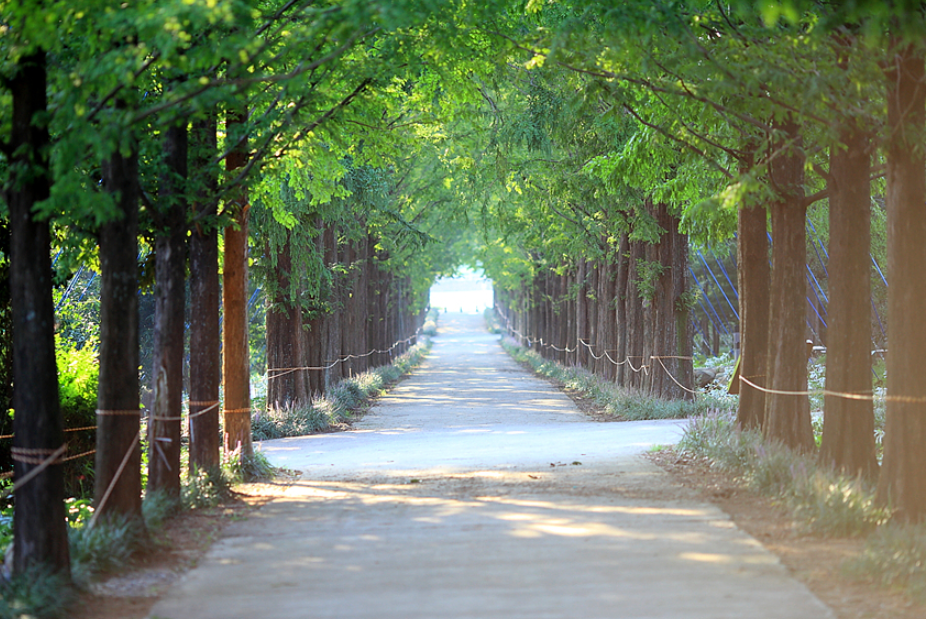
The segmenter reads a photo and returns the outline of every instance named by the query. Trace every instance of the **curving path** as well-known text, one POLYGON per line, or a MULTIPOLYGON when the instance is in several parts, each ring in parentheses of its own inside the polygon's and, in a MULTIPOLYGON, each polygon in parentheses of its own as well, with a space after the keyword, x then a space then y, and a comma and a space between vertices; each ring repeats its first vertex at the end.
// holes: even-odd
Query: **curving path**
POLYGON ((263 449, 274 464, 303 471, 302 480, 247 521, 230 524, 203 562, 154 608, 151 616, 165 619, 260 618, 428 619, 461 618, 548 618, 821 619, 833 615, 753 539, 738 530, 724 513, 674 485, 667 475, 639 455, 654 445, 674 443, 682 431, 679 422, 596 423, 586 420, 563 394, 521 370, 483 329, 478 315, 445 314, 431 355, 415 374, 398 385, 350 432, 264 442, 263 449))

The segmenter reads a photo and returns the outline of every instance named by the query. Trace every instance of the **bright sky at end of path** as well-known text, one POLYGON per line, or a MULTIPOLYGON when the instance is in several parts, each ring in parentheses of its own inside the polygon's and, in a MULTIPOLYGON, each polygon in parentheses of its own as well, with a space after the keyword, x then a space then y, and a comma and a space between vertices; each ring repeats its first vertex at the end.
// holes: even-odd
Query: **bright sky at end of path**
POLYGON ((492 284, 479 273, 472 271, 467 271, 453 278, 442 278, 433 285, 430 292, 430 306, 444 311, 461 313, 479 313, 493 306, 493 291, 492 284))

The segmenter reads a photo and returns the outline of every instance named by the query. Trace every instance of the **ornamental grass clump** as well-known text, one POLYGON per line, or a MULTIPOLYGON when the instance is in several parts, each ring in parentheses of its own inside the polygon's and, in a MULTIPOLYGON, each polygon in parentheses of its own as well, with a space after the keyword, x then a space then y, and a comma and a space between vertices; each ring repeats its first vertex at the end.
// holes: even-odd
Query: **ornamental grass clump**
POLYGON ((731 413, 713 412, 706 415, 692 419, 678 445, 678 449, 708 459, 712 465, 728 471, 753 490, 779 501, 790 509, 798 524, 808 532, 829 537, 851 537, 868 533, 889 519, 890 511, 876 504, 873 486, 858 479, 844 476, 818 464, 812 455, 799 454, 777 443, 767 443, 759 432, 738 430, 735 426, 735 418, 731 413))
POLYGON ((845 564, 844 569, 845 573, 852 578, 892 589, 902 589, 920 603, 926 603, 926 525, 889 524, 877 529, 868 539, 862 553, 845 564))

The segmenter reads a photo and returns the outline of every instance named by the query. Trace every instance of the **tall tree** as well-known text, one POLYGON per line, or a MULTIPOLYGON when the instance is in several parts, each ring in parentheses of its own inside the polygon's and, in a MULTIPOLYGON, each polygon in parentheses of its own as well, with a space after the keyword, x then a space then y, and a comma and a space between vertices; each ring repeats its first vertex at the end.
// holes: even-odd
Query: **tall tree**
POLYGON ((188 148, 188 127, 185 118, 166 128, 163 139, 164 163, 158 197, 160 208, 156 218, 157 229, 155 238, 156 270, 154 349, 154 361, 152 371, 153 410, 149 422, 149 456, 148 489, 163 491, 172 496, 180 497, 181 424, 183 379, 185 282, 186 263, 188 148))
POLYGON ((9 154, 13 176, 4 196, 9 208, 11 244, 11 286, 13 319, 14 415, 14 438, 13 453, 16 487, 14 514, 14 570, 21 573, 34 564, 46 567, 71 578, 61 461, 66 447, 59 403, 54 339, 49 224, 36 215, 36 206, 49 197, 52 180, 48 160, 50 141, 47 117, 47 56, 44 49, 34 48, 19 57, 9 84, 13 107, 11 134, 5 150, 9 154))
POLYGON ((737 260, 741 346, 739 371, 741 376, 760 388, 755 388, 743 381, 739 386, 738 426, 744 429, 761 429, 765 421, 765 392, 761 390, 767 386, 767 357, 769 330, 768 322, 770 286, 769 249, 767 237, 768 212, 764 206, 744 206, 738 209, 737 260))
POLYGON ((871 289, 869 260, 870 236, 870 138, 855 119, 846 119, 839 138, 844 146, 833 146, 830 153, 829 256, 829 292, 826 391, 849 396, 826 395, 824 404, 825 414, 820 456, 821 461, 852 476, 859 476, 871 480, 877 478, 878 468, 875 448, 870 359, 871 335, 869 325, 871 289))
POLYGON ((926 157, 919 141, 926 126, 926 71, 924 67, 924 53, 920 41, 908 42, 897 36, 891 40, 892 57, 886 72, 889 140, 887 144, 887 163, 888 269, 894 283, 888 291, 890 341, 886 365, 888 394, 884 446, 884 457, 878 492, 882 500, 890 504, 899 518, 909 521, 920 521, 926 518, 926 477, 921 473, 926 467, 926 413, 926 384, 919 370, 922 351, 926 349, 926 325, 918 318, 926 302, 926 280, 922 276, 922 265, 926 263, 926 208, 926 157))
MULTIPOLYGON (((250 370, 248 340, 247 303, 248 269, 248 215, 250 207, 245 184, 238 184, 227 203, 234 222, 225 228, 224 236, 223 295, 223 368, 225 449, 229 451, 240 449, 241 456, 250 456, 252 452, 251 431, 250 370)), ((246 167, 248 158, 246 134, 243 129, 247 118, 247 109, 239 105, 226 111, 225 131, 235 145, 225 159, 227 173, 233 180, 246 167)))
POLYGON ((806 395, 793 395, 775 392, 805 392, 807 384, 807 357, 804 333, 806 287, 804 273, 806 261, 806 203, 804 193, 804 158, 799 128, 792 118, 780 124, 780 138, 772 144, 773 150, 770 154, 769 180, 778 197, 770 204, 772 239, 772 261, 770 294, 768 355, 767 368, 769 389, 774 390, 766 395, 765 424, 763 429, 766 436, 794 449, 809 451, 814 445, 810 414, 806 395))
POLYGON ((102 164, 103 184, 117 206, 117 217, 100 228, 99 238, 101 290, 100 295, 100 336, 98 396, 94 499, 98 517, 115 514, 141 518, 141 449, 139 443, 140 420, 139 395, 139 347, 137 242, 139 198, 137 145, 130 130, 126 139, 126 155, 118 150, 102 164))
POLYGON ((220 354, 219 299, 217 201, 217 172, 210 167, 217 150, 217 111, 212 107, 205 117, 193 122, 191 136, 191 167, 197 176, 198 186, 194 187, 195 201, 193 208, 194 224, 189 238, 190 252, 190 403, 189 408, 190 464, 204 470, 216 470, 220 464, 219 394, 221 379, 220 354))

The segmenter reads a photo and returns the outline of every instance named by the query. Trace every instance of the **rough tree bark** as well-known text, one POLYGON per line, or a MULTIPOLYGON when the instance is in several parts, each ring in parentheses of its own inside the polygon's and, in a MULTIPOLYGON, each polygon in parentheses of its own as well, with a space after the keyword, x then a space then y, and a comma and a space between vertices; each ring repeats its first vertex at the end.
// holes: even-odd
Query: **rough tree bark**
POLYGON ((632 241, 629 245, 628 270, 627 275, 625 323, 626 327, 626 362, 624 387, 632 389, 642 388, 643 380, 643 367, 644 330, 643 303, 637 287, 637 265, 639 260, 643 259, 645 252, 644 243, 640 241, 632 241))
MULTIPOLYGON (((792 392, 806 391, 807 377, 807 361, 805 341, 806 289, 804 270, 806 262, 806 206, 803 189, 803 162, 798 127, 792 121, 783 125, 784 140, 772 147, 778 150, 770 167, 770 181, 780 197, 770 207, 773 239, 769 321, 768 384, 771 389, 792 392)), ((766 436, 795 450, 808 451, 815 447, 806 396, 769 393, 766 397, 766 422, 764 430, 766 436)))
POLYGON ((672 284, 670 309, 674 320, 674 349, 669 354, 675 358, 671 360, 672 375, 681 385, 677 385, 673 380, 668 392, 670 396, 690 401, 694 399, 693 337, 690 324, 690 312, 688 304, 688 237, 679 231, 679 220, 674 216, 670 239, 673 243, 671 271, 672 284))
POLYGON ((154 358, 152 372, 154 402, 149 421, 149 452, 148 491, 159 490, 177 498, 180 494, 181 423, 183 379, 186 242, 186 216, 188 207, 185 195, 187 174, 188 130, 185 122, 165 129, 163 140, 165 172, 160 180, 159 194, 160 210, 157 216, 159 231, 156 237, 154 358))
MULTIPOLYGON (((247 299, 248 279, 248 205, 246 186, 240 184, 229 201, 230 210, 235 215, 235 223, 224 230, 223 299, 223 368, 225 449, 231 451, 240 448, 241 456, 252 456, 249 350, 248 345, 247 299)), ((242 138, 238 145, 226 158, 226 170, 232 178, 247 162, 247 144, 242 138)), ((246 109, 237 108, 228 111, 226 118, 226 132, 228 136, 238 136, 247 117, 246 109)))
MULTIPOLYGON (((768 353, 770 285, 769 249, 767 231, 768 213, 764 207, 741 207, 738 212, 737 254, 740 326, 741 340, 740 375, 760 387, 766 387, 768 353)), ((762 429, 765 418, 765 393, 741 381, 739 388, 739 406, 737 414, 737 425, 743 429, 762 429)))
POLYGON ((887 167, 888 267, 893 283, 888 290, 888 304, 890 339, 887 357, 887 384, 888 392, 883 463, 878 490, 879 498, 893 507, 897 518, 910 522, 922 521, 926 515, 926 448, 926 385, 921 370, 923 352, 926 348, 926 323, 922 319, 922 311, 926 304, 926 280, 923 276, 923 266, 926 262, 926 208, 926 160, 919 139, 926 125, 926 87, 924 83, 924 52, 911 44, 897 47, 887 74, 888 127, 887 167))
POLYGON ((575 355, 575 364, 580 367, 587 368, 589 359, 588 348, 583 344, 589 342, 588 316, 587 309, 588 303, 586 282, 587 278, 587 263, 585 259, 579 259, 576 263, 576 274, 575 278, 576 284, 574 293, 575 313, 575 328, 574 339, 576 348, 575 355))
POLYGON ((616 367, 609 358, 615 356, 615 338, 616 334, 615 327, 615 268, 611 262, 612 256, 607 256, 602 259, 599 273, 598 312, 597 317, 598 325, 598 355, 606 355, 599 363, 599 375, 609 381, 614 381, 616 374, 616 367))
POLYGON ((99 237, 101 291, 100 296, 100 338, 94 500, 98 517, 113 515, 141 519, 141 451, 138 439, 140 427, 139 390, 139 359, 137 246, 138 222, 138 157, 133 145, 131 153, 126 156, 115 152, 102 166, 103 184, 106 191, 113 195, 119 216, 101 227, 99 237))
MULTIPOLYGON (((847 148, 833 147, 830 157, 829 263, 828 268, 829 279, 828 334, 826 372, 826 390, 832 392, 856 394, 865 397, 871 397, 870 266, 869 260, 870 224, 869 138, 852 123, 844 128, 840 140, 847 148)), ((820 456, 821 461, 849 475, 875 479, 878 469, 874 436, 873 402, 869 399, 856 400, 826 395, 824 406, 824 425, 820 456)))
POLYGON ((197 222, 190 235, 190 403, 189 407, 190 463, 202 470, 214 470, 220 466, 219 388, 221 383, 218 254, 218 232, 213 220, 217 212, 217 175, 210 170, 210 161, 217 150, 217 115, 213 110, 208 117, 193 124, 191 161, 193 169, 201 184, 196 190, 196 202, 193 209, 197 222))
POLYGON ((601 355, 601 349, 598 345, 598 325, 599 279, 600 275, 598 263, 587 262, 587 282, 586 291, 592 293, 587 295, 586 309, 587 319, 587 342, 592 349, 586 348, 587 358, 587 369, 593 373, 598 373, 600 363, 594 357, 601 355))
POLYGON ((337 384, 341 377, 341 365, 339 361, 341 357, 341 322, 343 306, 341 297, 342 279, 338 269, 338 234, 336 224, 329 224, 325 226, 324 236, 324 258, 326 266, 331 270, 331 289, 329 299, 330 311, 325 318, 325 348, 327 354, 324 365, 332 366, 325 371, 325 386, 326 392, 337 384))
POLYGON ((11 240, 11 265, 10 274, 13 312, 14 424, 13 454, 15 479, 19 480, 57 454, 59 458, 15 492, 13 570, 21 573, 33 565, 41 565, 70 578, 70 565, 62 470, 60 459, 65 442, 59 402, 55 354, 50 253, 49 223, 36 220, 33 210, 35 204, 49 197, 51 182, 48 158, 49 135, 47 126, 42 118, 47 109, 46 53, 36 51, 19 59, 16 72, 9 84, 13 105, 12 128, 10 141, 12 170, 16 176, 6 196, 9 212, 11 240))
POLYGON ((269 299, 265 316, 268 377, 267 406, 278 409, 308 403, 309 395, 304 371, 294 371, 287 368, 303 367, 302 310, 298 307, 294 307, 289 295, 292 266, 290 241, 287 241, 277 254, 274 274, 276 289, 273 298, 269 299))
POLYGON ((628 305, 628 298, 629 255, 630 247, 627 234, 623 233, 620 239, 617 258, 617 271, 615 279, 615 354, 611 354, 617 363, 615 375, 615 381, 618 385, 625 386, 626 384, 628 370, 626 361, 628 341, 627 325, 628 305))

